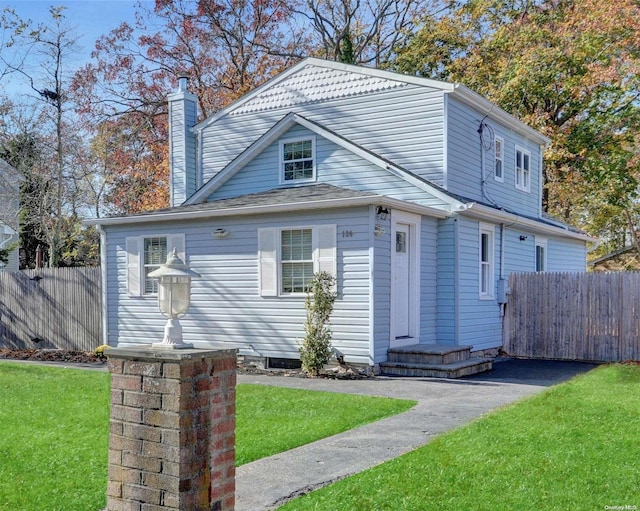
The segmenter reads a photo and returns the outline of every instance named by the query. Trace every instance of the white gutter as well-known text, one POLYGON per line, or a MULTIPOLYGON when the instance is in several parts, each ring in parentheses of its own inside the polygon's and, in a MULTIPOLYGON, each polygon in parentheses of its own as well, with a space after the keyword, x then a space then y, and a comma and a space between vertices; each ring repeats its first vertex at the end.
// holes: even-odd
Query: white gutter
POLYGON ((503 223, 507 227, 512 228, 517 225, 528 230, 533 233, 554 236, 559 236, 587 242, 597 242, 598 239, 583 233, 575 232, 564 227, 547 224, 541 221, 530 219, 514 214, 492 208, 476 203, 469 203, 459 210, 458 213, 478 219, 489 221, 496 223, 503 223))
POLYGON ((444 210, 382 196, 372 195, 373 196, 356 197, 340 199, 328 199, 316 201, 266 205, 233 207, 222 209, 187 211, 183 212, 175 210, 132 216, 91 219, 83 221, 84 225, 121 225, 145 223, 168 221, 177 221, 216 217, 245 215, 254 215, 272 213, 283 213, 345 207, 352 207, 376 205, 386 206, 391 208, 436 218, 446 218, 452 214, 444 210))

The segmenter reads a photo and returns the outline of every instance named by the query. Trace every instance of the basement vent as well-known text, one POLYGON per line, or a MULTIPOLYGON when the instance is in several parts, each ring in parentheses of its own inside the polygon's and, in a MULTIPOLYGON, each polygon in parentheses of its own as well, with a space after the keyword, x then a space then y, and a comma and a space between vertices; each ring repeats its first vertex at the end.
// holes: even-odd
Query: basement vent
POLYGON ((266 367, 269 369, 301 369, 301 362, 299 359, 279 358, 273 357, 269 357, 266 361, 266 367))

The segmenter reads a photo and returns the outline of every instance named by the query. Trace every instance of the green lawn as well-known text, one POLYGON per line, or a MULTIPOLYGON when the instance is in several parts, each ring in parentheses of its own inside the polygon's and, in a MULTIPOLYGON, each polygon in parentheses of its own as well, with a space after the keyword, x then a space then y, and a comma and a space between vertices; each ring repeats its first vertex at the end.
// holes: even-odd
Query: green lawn
POLYGON ((525 510, 546 511, 622 509, 640 509, 640 366, 612 365, 602 367, 538 395, 490 414, 462 428, 441 436, 426 446, 394 460, 293 501, 278 510, 351 511, 363 510, 416 511, 427 510, 468 511, 525 510))
MULTIPOLYGON (((0 367, 0 511, 94 511, 104 507, 106 490, 109 408, 109 373, 1 362, 0 367)), ((237 463, 241 464, 279 452, 407 410, 416 403, 408 401, 240 384, 237 389, 237 463)))

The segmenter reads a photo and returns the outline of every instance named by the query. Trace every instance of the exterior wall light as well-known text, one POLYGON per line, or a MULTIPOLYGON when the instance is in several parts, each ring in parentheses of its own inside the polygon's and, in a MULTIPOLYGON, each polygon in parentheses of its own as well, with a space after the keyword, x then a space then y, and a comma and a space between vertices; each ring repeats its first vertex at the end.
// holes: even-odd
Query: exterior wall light
POLYGON ((389 214, 389 209, 385 207, 381 206, 377 206, 376 213, 382 221, 386 220, 386 219, 389 214))
POLYGON ((385 230, 384 226, 378 225, 377 224, 374 228, 374 235, 376 236, 380 236, 384 234, 385 232, 385 230))
POLYGON ((168 318, 165 328, 163 341, 159 343, 152 343, 153 348, 179 349, 184 348, 193 348, 193 344, 187 344, 183 342, 182 328, 179 319, 187 313, 190 303, 191 279, 200 277, 199 273, 192 271, 178 256, 175 247, 167 258, 167 262, 147 275, 151 278, 158 279, 158 305, 162 314, 168 318))
POLYGON ((215 239, 222 239, 227 237, 229 233, 228 231, 223 228, 217 228, 212 234, 215 239))

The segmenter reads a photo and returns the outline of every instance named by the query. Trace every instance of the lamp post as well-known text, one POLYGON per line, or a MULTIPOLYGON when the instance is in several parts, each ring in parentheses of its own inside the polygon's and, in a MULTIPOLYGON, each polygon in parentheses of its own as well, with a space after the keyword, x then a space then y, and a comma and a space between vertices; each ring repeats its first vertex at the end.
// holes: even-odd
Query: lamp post
POLYGON ((162 314, 168 317, 164 332, 164 337, 162 343, 153 343, 151 347, 156 348, 176 349, 193 348, 192 344, 183 343, 182 329, 179 319, 187 313, 190 303, 191 279, 201 277, 198 273, 193 271, 178 257, 176 248, 167 256, 167 262, 148 274, 148 277, 158 279, 158 305, 162 314))

